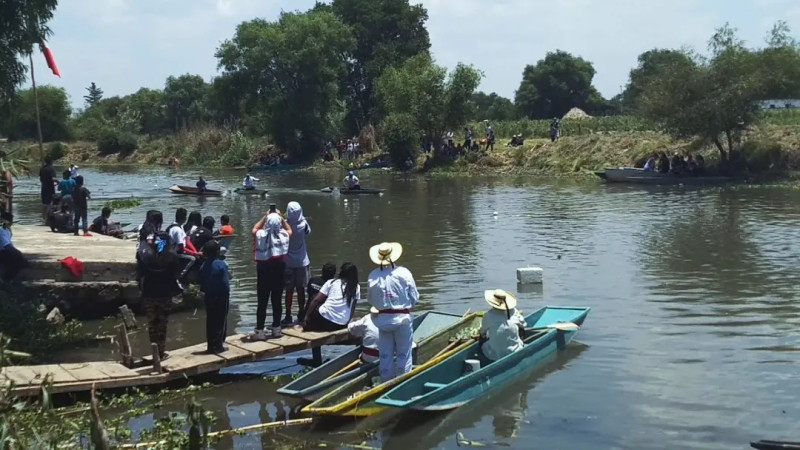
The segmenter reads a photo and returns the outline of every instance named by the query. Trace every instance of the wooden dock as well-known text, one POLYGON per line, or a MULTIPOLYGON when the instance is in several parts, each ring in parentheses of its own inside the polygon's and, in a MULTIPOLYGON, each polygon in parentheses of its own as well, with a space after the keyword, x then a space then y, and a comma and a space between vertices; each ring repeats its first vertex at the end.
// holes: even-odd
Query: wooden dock
POLYGON ((155 373, 151 358, 141 359, 137 365, 148 364, 144 366, 131 368, 119 362, 110 361, 28 366, 9 366, 0 370, 0 378, 6 387, 13 382, 13 393, 21 397, 40 395, 42 382, 48 374, 52 379, 50 393, 89 392, 94 384, 98 390, 106 389, 162 385, 174 380, 216 372, 223 368, 250 361, 282 355, 301 350, 318 348, 323 345, 348 343, 352 339, 346 329, 330 333, 305 332, 298 326, 284 329, 282 338, 265 341, 247 341, 244 334, 229 336, 226 340, 228 351, 218 354, 207 354, 205 343, 169 351, 170 357, 160 363, 162 373, 155 373))

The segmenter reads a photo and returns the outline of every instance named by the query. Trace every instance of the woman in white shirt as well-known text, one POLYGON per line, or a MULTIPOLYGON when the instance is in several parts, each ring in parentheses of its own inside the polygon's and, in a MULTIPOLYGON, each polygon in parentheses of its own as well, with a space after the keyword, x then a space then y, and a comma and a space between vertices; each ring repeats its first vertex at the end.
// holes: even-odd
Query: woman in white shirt
POLYGON ((495 361, 516 351, 523 347, 524 328, 526 324, 525 319, 520 312, 516 309, 517 301, 511 294, 503 290, 485 290, 485 300, 493 307, 483 316, 480 334, 482 343, 481 348, 483 355, 490 361, 495 361))
POLYGON ((337 277, 328 281, 321 287, 319 292, 313 300, 307 311, 305 320, 303 325, 304 331, 317 331, 321 332, 334 331, 346 328, 352 316, 355 306, 360 298, 360 293, 357 267, 351 263, 345 262, 341 267, 337 277))
POLYGON ((265 332, 266 312, 268 304, 271 303, 273 315, 272 322, 271 337, 278 338, 282 336, 281 324, 282 310, 282 295, 284 284, 285 262, 292 230, 288 223, 283 219, 278 210, 271 204, 271 208, 253 228, 254 245, 257 274, 257 295, 256 328, 254 333, 250 336, 251 340, 266 340, 267 336, 265 332))

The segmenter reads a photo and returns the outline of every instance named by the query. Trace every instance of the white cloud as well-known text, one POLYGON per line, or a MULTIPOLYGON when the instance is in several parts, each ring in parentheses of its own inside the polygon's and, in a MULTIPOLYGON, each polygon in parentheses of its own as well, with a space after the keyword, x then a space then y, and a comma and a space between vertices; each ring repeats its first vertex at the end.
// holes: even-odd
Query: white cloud
MULTIPOLYGON (((433 54, 439 63, 453 68, 457 62, 471 63, 486 74, 480 88, 511 97, 518 86, 524 66, 542 59, 549 50, 562 49, 581 56, 594 63, 596 71, 595 84, 606 97, 619 92, 639 54, 655 47, 674 48, 689 45, 702 52, 714 28, 728 21, 740 30, 740 36, 753 45, 760 45, 774 20, 800 17, 800 9, 794 0, 706 0, 602 0, 411 0, 427 7, 433 54)), ((54 33, 49 42, 61 69, 62 79, 55 78, 43 69, 43 59, 36 60, 40 82, 65 86, 78 106, 86 88, 93 80, 109 95, 124 95, 143 87, 160 88, 167 76, 195 72, 208 79, 216 73, 215 51, 221 41, 232 36, 238 23, 258 17, 274 20, 281 10, 303 10, 313 6, 314 0, 172 0, 168 2, 161 0, 71 0, 61 2, 51 25, 54 33)))

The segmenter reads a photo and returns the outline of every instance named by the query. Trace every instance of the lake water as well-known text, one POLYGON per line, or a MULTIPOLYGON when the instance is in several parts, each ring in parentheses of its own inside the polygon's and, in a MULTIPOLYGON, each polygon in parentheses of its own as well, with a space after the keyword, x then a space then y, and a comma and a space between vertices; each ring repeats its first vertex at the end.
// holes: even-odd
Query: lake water
MULTIPOLYGON (((300 201, 313 230, 307 241, 315 274, 324 262, 354 262, 363 280, 371 269, 367 248, 381 241, 400 241, 406 250, 400 262, 414 273, 421 295, 421 308, 460 313, 488 308, 482 299, 483 289, 502 288, 517 292, 515 269, 531 264, 544 268, 544 287, 519 291, 520 309, 529 312, 542 305, 590 306, 592 310, 575 341, 543 370, 478 403, 446 415, 390 417, 373 422, 285 430, 281 442, 293 439, 358 444, 387 448, 456 448, 456 432, 492 447, 574 449, 747 448, 749 440, 800 438, 800 391, 792 384, 798 381, 796 358, 800 349, 797 254, 800 250, 800 189, 744 186, 694 188, 605 186, 599 183, 517 178, 434 178, 365 171, 359 173, 363 186, 387 189, 386 195, 349 198, 317 192, 322 187, 340 183, 344 173, 260 173, 260 186, 270 191, 267 199, 234 196, 202 199, 172 195, 165 188, 173 184, 193 184, 198 172, 118 168, 83 171, 93 195, 91 215, 99 212, 101 201, 133 195, 145 199, 140 208, 114 213, 114 219, 140 224, 147 209, 161 209, 168 220, 179 205, 215 217, 228 213, 238 234, 246 234, 273 201, 283 210, 288 200, 300 201)), ((258 379, 227 384, 201 392, 199 400, 219 417, 215 430, 298 416, 298 405, 274 393, 280 384, 258 379)), ((229 331, 251 331, 255 321, 255 273, 250 240, 243 236, 230 249, 228 261, 236 277, 229 331)), ((200 343, 204 338, 204 311, 173 316, 169 330, 169 347, 200 343)), ((20 179, 16 214, 21 222, 34 223, 38 217, 38 180, 20 179)), ((251 364, 241 370, 267 374, 298 371, 294 355, 277 361, 251 364)), ((206 171, 209 188, 233 189, 240 183, 243 172, 206 171)), ((234 436, 219 447, 253 448, 274 447, 274 436, 234 436)), ((71 360, 114 358, 111 346, 65 354, 71 360)), ((134 340, 139 352, 146 353, 146 331, 138 331, 134 340)), ((134 428, 148 424, 150 416, 131 422, 134 428)), ((172 408, 183 411, 182 400, 172 408)))

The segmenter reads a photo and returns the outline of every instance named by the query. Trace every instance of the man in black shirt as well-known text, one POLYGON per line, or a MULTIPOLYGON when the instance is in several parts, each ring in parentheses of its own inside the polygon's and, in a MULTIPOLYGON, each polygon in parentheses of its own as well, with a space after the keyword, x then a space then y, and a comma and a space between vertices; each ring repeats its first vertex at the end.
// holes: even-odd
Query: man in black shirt
POLYGON ((82 175, 78 175, 75 179, 76 186, 73 194, 74 214, 74 235, 79 236, 79 226, 81 219, 83 224, 83 235, 87 237, 93 236, 88 232, 88 199, 90 199, 90 192, 84 185, 84 179, 82 175))
POLYGON ((45 165, 40 170, 39 174, 41 186, 41 199, 43 207, 43 218, 47 223, 47 213, 55 194, 56 172, 52 164, 52 160, 49 157, 45 159, 45 165))
POLYGON ((105 206, 102 210, 101 215, 94 219, 89 229, 92 232, 104 235, 109 235, 109 220, 111 212, 111 208, 105 206))
POLYGON ((213 229, 215 225, 215 218, 208 216, 203 219, 202 226, 196 228, 190 237, 192 244, 198 251, 202 251, 204 245, 213 239, 213 229))

